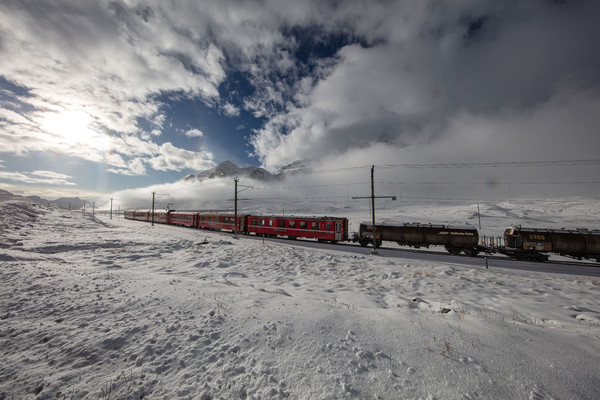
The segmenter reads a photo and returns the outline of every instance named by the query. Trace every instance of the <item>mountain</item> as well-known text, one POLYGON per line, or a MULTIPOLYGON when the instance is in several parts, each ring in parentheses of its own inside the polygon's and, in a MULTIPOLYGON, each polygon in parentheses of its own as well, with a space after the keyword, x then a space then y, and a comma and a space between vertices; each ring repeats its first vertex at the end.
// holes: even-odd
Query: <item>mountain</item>
POLYGON ((196 180, 200 181, 210 179, 232 177, 246 177, 257 180, 270 181, 284 179, 286 175, 295 172, 307 169, 301 161, 297 161, 280 169, 276 174, 273 174, 263 168, 254 166, 244 167, 239 167, 229 161, 224 161, 215 168, 210 170, 205 171, 195 175, 193 174, 187 176, 182 179, 185 181, 191 181, 196 180))
POLYGON ((49 202, 50 204, 57 205, 62 208, 78 209, 82 208, 85 203, 87 203, 86 201, 81 199, 77 197, 68 197, 70 198, 63 197, 49 202))
POLYGON ((302 160, 299 160, 292 163, 281 168, 275 175, 282 176, 297 175, 304 174, 312 169, 308 168, 302 160))

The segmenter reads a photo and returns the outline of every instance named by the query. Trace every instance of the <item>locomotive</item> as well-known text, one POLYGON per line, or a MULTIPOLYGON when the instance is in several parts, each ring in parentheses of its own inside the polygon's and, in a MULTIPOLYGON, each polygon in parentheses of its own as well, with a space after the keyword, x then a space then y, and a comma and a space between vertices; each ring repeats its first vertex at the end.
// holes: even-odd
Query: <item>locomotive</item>
POLYGON ((143 210, 128 210, 124 212, 125 218, 130 219, 213 230, 224 230, 249 235, 268 237, 284 236, 291 239, 303 238, 332 243, 345 242, 357 242, 364 247, 371 245, 375 234, 375 246, 380 247, 383 241, 395 242, 404 246, 419 247, 442 246, 452 255, 464 254, 468 256, 475 256, 483 251, 488 254, 499 253, 518 260, 547 261, 550 253, 573 257, 579 259, 585 258, 600 261, 600 230, 577 229, 579 230, 526 228, 519 226, 508 228, 504 233, 504 245, 490 246, 479 244, 479 234, 476 228, 470 225, 458 226, 435 224, 408 223, 398 224, 385 223, 375 224, 364 222, 360 224, 359 232, 349 236, 348 231, 348 219, 340 217, 318 217, 272 216, 245 214, 236 216, 232 214, 169 210, 161 211, 143 210))

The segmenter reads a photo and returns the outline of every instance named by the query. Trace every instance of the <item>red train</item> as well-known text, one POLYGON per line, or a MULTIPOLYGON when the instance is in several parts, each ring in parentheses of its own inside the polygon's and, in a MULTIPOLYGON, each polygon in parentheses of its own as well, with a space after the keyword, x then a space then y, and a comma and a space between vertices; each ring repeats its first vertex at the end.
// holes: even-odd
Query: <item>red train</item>
MULTIPOLYGON (((154 211, 154 222, 191 227, 202 229, 234 231, 244 234, 251 234, 268 237, 286 236, 291 239, 302 238, 316 239, 322 242, 335 243, 348 240, 348 218, 329 217, 266 216, 245 214, 237 216, 237 224, 234 215, 217 213, 185 212, 166 210, 168 211, 154 211)), ((152 221, 152 210, 128 210, 124 212, 125 218, 149 222, 152 221)))
MULTIPOLYGON (((382 240, 415 247, 444 246, 449 253, 455 255, 462 253, 473 257, 481 252, 491 253, 501 253, 509 257, 521 260, 546 261, 551 253, 569 256, 579 259, 585 258, 600 261, 600 230, 559 230, 513 227, 506 230, 504 237, 505 245, 478 245, 479 236, 476 228, 469 226, 454 226, 427 224, 399 224, 381 223, 375 225, 376 247, 381 246, 382 240)), ((151 210, 128 210, 123 213, 127 219, 131 219, 214 230, 236 231, 242 234, 270 237, 284 236, 290 239, 304 238, 333 243, 344 241, 358 242, 363 246, 373 245, 373 228, 371 223, 361 223, 359 232, 348 238, 348 218, 334 217, 316 217, 270 216, 246 214, 235 216, 231 214, 194 212, 183 212, 170 210, 154 212, 154 219, 151 210)))

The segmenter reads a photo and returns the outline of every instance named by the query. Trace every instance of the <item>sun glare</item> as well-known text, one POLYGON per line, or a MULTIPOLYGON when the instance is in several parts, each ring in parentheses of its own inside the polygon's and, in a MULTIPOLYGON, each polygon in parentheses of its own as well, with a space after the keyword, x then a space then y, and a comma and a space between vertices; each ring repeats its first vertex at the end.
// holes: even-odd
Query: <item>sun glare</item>
POLYGON ((44 113, 41 118, 40 125, 43 130, 52 135, 57 142, 69 145, 86 145, 91 146, 101 151, 107 150, 109 145, 109 141, 105 134, 97 131, 92 127, 93 119, 90 115, 83 111, 78 110, 76 111, 66 111, 54 113, 44 113))

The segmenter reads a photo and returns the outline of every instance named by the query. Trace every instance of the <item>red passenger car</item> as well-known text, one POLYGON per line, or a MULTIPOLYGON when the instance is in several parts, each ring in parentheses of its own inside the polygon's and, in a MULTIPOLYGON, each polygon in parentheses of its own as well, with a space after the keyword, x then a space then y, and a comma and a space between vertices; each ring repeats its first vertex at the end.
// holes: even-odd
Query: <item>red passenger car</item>
MULTIPOLYGON (((201 213, 197 217, 196 227, 205 229, 234 231, 235 227, 234 220, 235 222, 235 216, 230 214, 213 214, 201 213)), ((247 217, 246 215, 238 215, 237 226, 237 232, 246 233, 245 229, 246 225, 247 217)))
POLYGON ((339 241, 344 241, 348 239, 348 222, 346 218, 328 217, 260 216, 249 215, 247 223, 247 232, 262 236, 276 237, 277 236, 286 236, 291 239, 302 238, 306 238, 317 239, 318 241, 335 243, 339 241))
POLYGON ((186 212, 170 211, 170 223, 174 225, 187 226, 196 227, 197 223, 198 216, 199 214, 195 212, 186 212))
POLYGON ((151 210, 139 210, 137 209, 133 211, 133 219, 138 220, 144 221, 148 221, 150 220, 150 216, 151 210))
MULTIPOLYGON (((160 211, 155 210, 154 213, 154 219, 153 221, 156 223, 162 223, 169 224, 170 222, 170 210, 160 211)), ((152 215, 152 211, 150 211, 150 220, 152 220, 152 215)))

